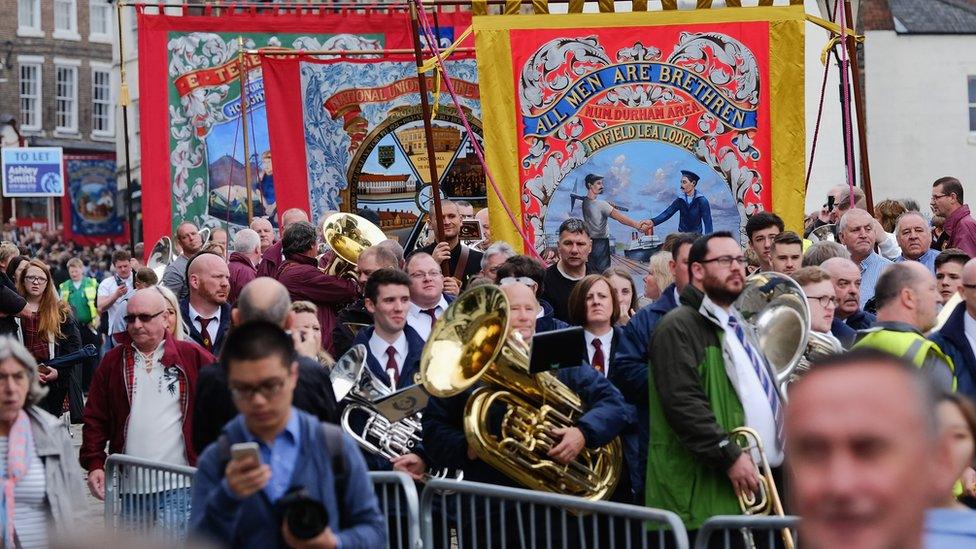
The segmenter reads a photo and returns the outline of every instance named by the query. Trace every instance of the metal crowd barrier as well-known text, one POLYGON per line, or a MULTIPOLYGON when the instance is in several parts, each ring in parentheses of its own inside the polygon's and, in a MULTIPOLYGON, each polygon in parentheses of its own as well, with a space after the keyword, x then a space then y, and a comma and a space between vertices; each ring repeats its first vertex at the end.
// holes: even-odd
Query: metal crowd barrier
POLYGON ((728 549, 741 546, 742 537, 747 530, 762 547, 781 547, 780 540, 780 531, 785 528, 789 528, 793 533, 794 540, 796 540, 796 528, 800 518, 796 516, 762 516, 728 515, 712 517, 705 522, 700 529, 697 536, 694 549, 705 549, 711 547, 718 547, 720 542, 723 548, 728 549))
POLYGON ((180 541, 185 539, 190 510, 191 490, 195 468, 161 463, 122 454, 114 454, 109 456, 105 464, 105 491, 104 510, 105 526, 110 531, 123 531, 129 534, 180 541))
POLYGON ((388 547, 392 549, 421 549, 421 540, 418 496, 414 482, 408 474, 397 472, 370 472, 369 475, 375 488, 380 507, 387 523, 388 541, 388 547))
POLYGON ((489 547, 505 549, 566 548, 688 548, 687 532, 678 516, 674 512, 612 502, 596 502, 570 496, 473 482, 432 479, 427 482, 421 496, 420 510, 423 545, 425 549, 455 548, 460 549, 489 547), (646 528, 652 525, 658 528, 651 530, 646 528))

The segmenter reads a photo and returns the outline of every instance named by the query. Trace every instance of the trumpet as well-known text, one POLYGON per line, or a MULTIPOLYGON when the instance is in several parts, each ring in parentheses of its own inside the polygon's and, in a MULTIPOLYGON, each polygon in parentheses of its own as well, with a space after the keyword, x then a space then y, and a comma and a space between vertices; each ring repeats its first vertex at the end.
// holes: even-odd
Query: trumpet
MULTIPOLYGON (((755 430, 747 427, 740 427, 730 431, 730 438, 746 453, 752 456, 754 451, 758 457, 759 463, 757 468, 760 476, 759 489, 758 493, 736 493, 741 511, 745 515, 770 515, 785 516, 781 500, 766 456, 761 438, 755 430)), ((781 536, 786 549, 794 549, 795 543, 790 528, 784 528, 781 532, 781 536)), ((751 548, 756 547, 751 531, 744 529, 742 532, 747 546, 751 548)))

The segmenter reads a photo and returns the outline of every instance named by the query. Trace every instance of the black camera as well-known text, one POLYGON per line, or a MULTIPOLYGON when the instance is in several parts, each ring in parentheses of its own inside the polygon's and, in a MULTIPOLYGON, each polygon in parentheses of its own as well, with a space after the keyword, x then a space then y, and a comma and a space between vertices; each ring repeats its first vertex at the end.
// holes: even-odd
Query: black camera
POLYGON ((291 491, 284 495, 278 503, 289 530, 294 537, 300 540, 310 540, 322 533, 328 525, 328 513, 322 503, 310 497, 307 491, 303 487, 291 491))

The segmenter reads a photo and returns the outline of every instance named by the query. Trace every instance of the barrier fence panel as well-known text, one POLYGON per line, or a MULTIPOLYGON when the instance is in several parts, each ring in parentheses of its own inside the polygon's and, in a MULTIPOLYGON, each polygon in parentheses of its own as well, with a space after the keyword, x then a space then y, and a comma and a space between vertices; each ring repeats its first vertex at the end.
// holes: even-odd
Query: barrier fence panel
POLYGON ((726 549, 734 547, 741 547, 743 543, 743 536, 748 535, 761 547, 782 547, 781 538, 781 530, 789 528, 795 541, 796 539, 796 528, 800 517, 792 516, 760 516, 728 515, 726 516, 715 516, 706 521, 699 530, 695 543, 694 549, 714 548, 720 546, 726 549))
POLYGON ((420 549, 421 545, 418 495, 413 481, 406 473, 390 472, 370 472, 369 475, 374 486, 381 509, 387 523, 388 541, 388 547, 392 549, 420 549))
POLYGON ((161 463, 120 454, 114 454, 108 457, 105 466, 105 490, 104 511, 106 528, 110 531, 122 531, 134 535, 182 541, 186 536, 191 500, 191 489, 195 468, 161 463))
POLYGON ((566 548, 667 548, 688 549, 687 533, 679 517, 669 511, 611 502, 596 502, 569 496, 473 482, 432 479, 425 484, 420 503, 421 529, 424 548, 454 548, 463 549, 488 547, 505 549, 566 548))

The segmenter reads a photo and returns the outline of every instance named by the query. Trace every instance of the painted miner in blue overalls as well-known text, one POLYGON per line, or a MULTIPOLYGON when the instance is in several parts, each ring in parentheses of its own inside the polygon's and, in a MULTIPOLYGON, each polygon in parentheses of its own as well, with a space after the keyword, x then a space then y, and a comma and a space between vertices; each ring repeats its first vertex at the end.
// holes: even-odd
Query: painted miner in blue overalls
POLYGON ((681 169, 682 176, 680 181, 681 193, 663 212, 651 220, 652 226, 657 226, 671 218, 675 213, 679 213, 678 231, 705 234, 710 234, 713 230, 712 221, 708 199, 697 190, 697 185, 700 180, 699 176, 693 172, 681 169))

